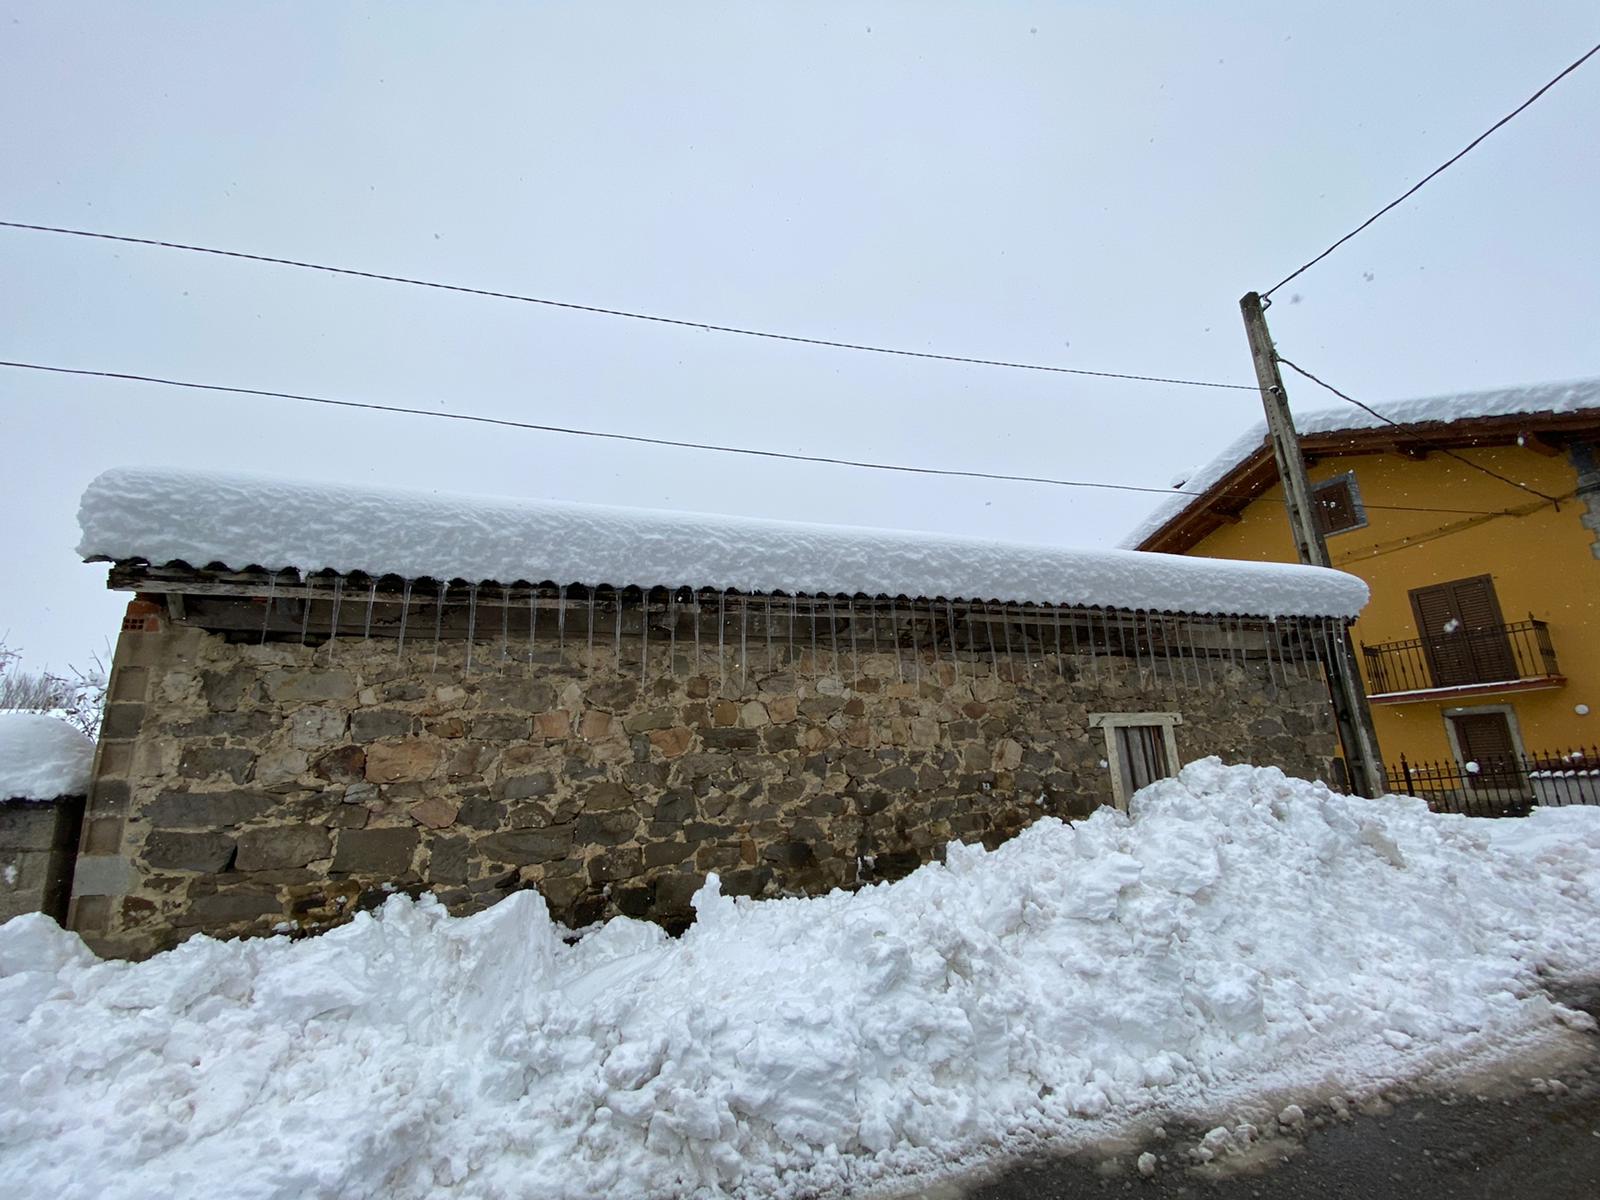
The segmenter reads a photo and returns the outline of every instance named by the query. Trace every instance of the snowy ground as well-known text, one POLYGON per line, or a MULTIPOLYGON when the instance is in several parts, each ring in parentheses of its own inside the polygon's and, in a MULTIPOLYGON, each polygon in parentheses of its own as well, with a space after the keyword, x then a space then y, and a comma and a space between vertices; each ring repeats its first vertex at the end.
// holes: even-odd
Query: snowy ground
POLYGON ((736 902, 704 889, 697 924, 676 942, 646 924, 617 919, 569 947, 533 892, 466 920, 396 897, 381 912, 314 940, 198 940, 143 964, 102 963, 44 919, 19 918, 0 930, 0 1186, 9 1197, 402 1197, 799 1196, 884 1185, 1035 1140, 1085 1143, 1155 1115, 1202 1121, 1250 1100, 1371 1089, 1593 1022, 1550 1001, 1540 980, 1589 973, 1600 960, 1600 809, 1544 810, 1521 822, 1433 816, 1414 800, 1348 800, 1270 769, 1226 768, 1210 759, 1140 794, 1130 819, 1107 809, 1074 826, 1047 819, 994 853, 952 845, 948 860, 891 885, 808 900, 736 902))

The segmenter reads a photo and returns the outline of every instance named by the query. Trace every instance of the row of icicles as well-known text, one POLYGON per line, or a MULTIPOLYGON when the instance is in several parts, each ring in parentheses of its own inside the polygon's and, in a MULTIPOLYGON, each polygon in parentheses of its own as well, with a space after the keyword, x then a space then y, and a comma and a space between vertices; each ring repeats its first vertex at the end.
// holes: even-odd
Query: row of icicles
MULTIPOLYGON (((1319 659, 1327 662, 1343 624, 1327 617, 1273 621, 1223 616, 1173 616, 1142 611, 894 598, 870 601, 864 633, 857 598, 809 597, 716 592, 716 648, 720 674, 725 671, 731 602, 738 611, 738 661, 742 682, 750 669, 750 614, 757 612, 767 671, 778 670, 773 624, 784 623, 788 661, 796 662, 796 628, 805 620, 813 669, 831 653, 834 677, 842 677, 843 653, 849 653, 852 673, 859 674, 860 655, 884 653, 879 622, 888 620, 898 680, 906 682, 909 656, 911 682, 920 682, 926 652, 935 665, 947 657, 958 679, 963 668, 957 609, 966 614, 966 652, 971 673, 986 657, 998 677, 1003 657, 1017 681, 1019 656, 1025 670, 1053 656, 1057 675, 1065 677, 1064 659, 1086 657, 1096 684, 1100 680, 1100 657, 1131 659, 1153 680, 1196 685, 1217 681, 1219 669, 1261 662, 1274 682, 1320 678, 1319 659), (1221 635, 1221 645, 1196 638, 1198 629, 1221 635), (978 625, 987 628, 983 645, 979 644, 978 625)), ((600 608, 597 588, 578 588, 584 599, 568 600, 568 587, 527 587, 526 619, 515 632, 527 635, 527 663, 535 664, 541 613, 555 612, 553 640, 559 656, 580 636, 592 671, 600 608), (569 638, 568 614, 575 607, 584 613, 574 637, 569 638)), ((511 661, 513 590, 509 585, 466 584, 465 671, 473 670, 482 589, 498 588, 500 662, 511 661)), ((702 657, 701 618, 709 608, 704 592, 668 591, 658 636, 666 638, 669 669, 676 660, 680 616, 692 615, 695 670, 702 657)), ((302 645, 310 634, 313 606, 326 599, 330 663, 346 600, 345 577, 334 576, 330 591, 319 594, 309 581, 293 590, 303 601, 299 637, 302 645)), ((444 615, 451 604, 451 584, 439 581, 436 594, 419 602, 433 607, 432 664, 436 670, 444 637, 444 615)), ((405 654, 417 581, 404 580, 398 601, 399 621, 394 633, 397 658, 405 654)), ((610 639, 619 668, 622 662, 624 602, 622 589, 612 589, 610 639)), ((372 640, 379 583, 371 581, 363 598, 362 641, 372 640)), ((648 675, 651 616, 646 610, 638 628, 640 678, 648 675)), ((269 580, 260 641, 267 641, 278 591, 276 576, 269 580)))

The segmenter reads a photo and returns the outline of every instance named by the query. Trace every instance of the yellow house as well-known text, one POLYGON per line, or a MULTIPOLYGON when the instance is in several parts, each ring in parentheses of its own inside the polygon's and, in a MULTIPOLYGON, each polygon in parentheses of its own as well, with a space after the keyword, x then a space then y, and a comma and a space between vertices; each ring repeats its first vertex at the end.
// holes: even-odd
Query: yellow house
MULTIPOLYGON (((1431 774, 1479 789, 1498 778, 1524 788, 1559 767, 1577 768, 1584 792, 1600 788, 1594 745, 1600 741, 1600 379, 1380 405, 1390 425, 1352 406, 1295 416, 1333 566, 1366 579, 1373 596, 1353 628, 1380 746, 1396 789, 1431 774)), ((1141 550, 1234 559, 1296 560, 1266 428, 1259 424, 1188 481, 1125 542, 1141 550)))

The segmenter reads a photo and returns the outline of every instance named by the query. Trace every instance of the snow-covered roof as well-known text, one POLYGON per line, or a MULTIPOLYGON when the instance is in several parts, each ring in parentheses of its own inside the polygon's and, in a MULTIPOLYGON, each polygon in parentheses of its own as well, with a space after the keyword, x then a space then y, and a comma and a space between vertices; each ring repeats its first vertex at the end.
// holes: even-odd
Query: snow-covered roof
POLYGON ((1342 572, 1288 565, 1219 561, 1111 550, 1074 550, 937 534, 769 521, 739 517, 306 483, 263 477, 156 469, 118 469, 91 482, 79 507, 84 558, 317 571, 492 581, 652 587, 664 585, 790 593, 896 595, 1266 616, 1355 616, 1367 599, 1366 583, 1342 572))
MULTIPOLYGON (((1588 379, 1384 403, 1376 407, 1390 420, 1406 426, 1425 426, 1487 417, 1571 413, 1600 408, 1600 379, 1588 379)), ((1202 502, 1202 495, 1266 445, 1267 429, 1263 420, 1247 428, 1214 459, 1188 476, 1180 485, 1184 492, 1163 501, 1119 544, 1133 550, 1185 510, 1202 502)), ((1373 429, 1388 423, 1351 404, 1294 414, 1296 428, 1302 435, 1373 429)))
POLYGON ((94 744, 86 735, 59 718, 37 713, 0 711, 0 799, 52 800, 58 797, 85 795, 89 784, 94 744))

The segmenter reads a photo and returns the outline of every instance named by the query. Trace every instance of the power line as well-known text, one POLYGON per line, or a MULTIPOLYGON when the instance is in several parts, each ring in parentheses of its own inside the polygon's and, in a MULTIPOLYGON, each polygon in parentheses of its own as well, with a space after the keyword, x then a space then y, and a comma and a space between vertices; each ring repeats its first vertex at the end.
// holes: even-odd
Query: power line
POLYGON ((661 324, 813 346, 945 362, 1091 377, 1218 389, 1255 391, 1251 385, 1094 370, 935 353, 801 336, 657 315, 422 279, 200 245, 5 220, 0 220, 0 227, 148 246, 278 265, 350 277, 354 277, 661 324))
POLYGON ((1460 151, 1431 172, 1401 195, 1368 218, 1355 228, 1261 294, 1264 299, 1336 250, 1417 192, 1424 186, 1474 149, 1492 134, 1528 108, 1562 79, 1574 71, 1600 50, 1599 43, 1561 71, 1515 109, 1497 121, 1460 151))
MULTIPOLYGON (((1473 461, 1450 449, 1418 437, 1417 443, 1426 449, 1438 452, 1488 476, 1540 498, 1546 502, 1558 505, 1558 499, 1473 461)), ((1402 423, 1394 420, 1339 390, 1298 365, 1280 355, 1275 355, 1278 361, 1303 377, 1392 427, 1403 428, 1402 423)))
MULTIPOLYGON (((144 383, 187 389, 294 401, 325 406, 442 419, 509 428, 634 443, 891 472, 1151 494, 1205 496, 1208 492, 1138 485, 914 466, 685 441, 606 431, 589 430, 478 415, 340 399, 271 390, 186 381, 148 375, 2 360, 0 367, 64 375, 144 383)), ((1371 509, 1477 515, 1491 515, 1492 510, 1380 505, 1367 505, 1371 509)), ((1216 499, 1249 498, 1245 492, 1220 494, 1216 499)))

